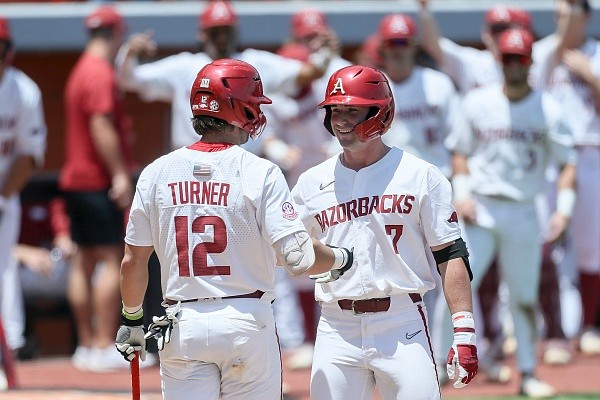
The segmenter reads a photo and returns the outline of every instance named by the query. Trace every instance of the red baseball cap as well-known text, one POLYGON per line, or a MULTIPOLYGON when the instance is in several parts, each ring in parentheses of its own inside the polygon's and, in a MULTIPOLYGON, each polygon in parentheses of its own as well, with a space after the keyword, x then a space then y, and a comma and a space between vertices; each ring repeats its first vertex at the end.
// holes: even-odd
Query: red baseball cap
POLYGON ((489 26, 496 25, 508 25, 517 26, 531 31, 531 15, 525 10, 519 8, 511 7, 504 5, 499 5, 492 8, 486 12, 485 17, 486 24, 489 26))
POLYGON ((307 47, 300 44, 294 43, 288 43, 280 48, 277 52, 277 54, 283 57, 300 61, 307 62, 309 58, 310 53, 307 47))
POLYGON ((310 9, 308 10, 303 10, 296 13, 292 16, 292 36, 295 38, 301 38, 321 33, 328 30, 329 27, 325 13, 318 10, 310 9))
POLYGON ((100 7, 86 17, 85 22, 85 27, 88 29, 106 28, 113 27, 117 28, 120 30, 124 30, 125 26, 124 20, 120 13, 112 6, 105 5, 100 7))
POLYGON ((218 1, 210 1, 200 15, 198 20, 199 28, 203 30, 221 26, 237 26, 237 16, 230 1, 216 0, 218 1))
POLYGON ((384 17, 381 21, 379 26, 378 35, 382 41, 397 39, 412 39, 416 34, 417 30, 413 19, 407 15, 403 14, 391 14, 384 17))
POLYGON ((512 28, 506 30, 500 35, 498 43, 498 49, 501 54, 513 54, 531 57, 532 51, 533 37, 529 31, 521 28, 512 28))
POLYGON ((7 19, 1 16, 0 17, 0 40, 10 41, 12 40, 11 38, 10 31, 7 19))

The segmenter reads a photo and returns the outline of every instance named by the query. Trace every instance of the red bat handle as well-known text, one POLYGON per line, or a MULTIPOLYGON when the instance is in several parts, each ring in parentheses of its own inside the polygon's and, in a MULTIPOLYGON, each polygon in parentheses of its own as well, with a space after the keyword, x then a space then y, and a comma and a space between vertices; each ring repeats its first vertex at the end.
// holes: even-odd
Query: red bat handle
POLYGON ((140 400, 140 383, 139 360, 139 352, 135 352, 134 360, 130 363, 131 368, 132 388, 132 400, 140 400))

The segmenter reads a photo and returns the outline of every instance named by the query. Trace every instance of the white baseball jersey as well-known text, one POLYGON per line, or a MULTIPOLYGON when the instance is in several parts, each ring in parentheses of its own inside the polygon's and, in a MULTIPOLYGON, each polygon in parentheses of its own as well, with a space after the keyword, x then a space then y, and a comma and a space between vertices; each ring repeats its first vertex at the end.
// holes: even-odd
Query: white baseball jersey
MULTIPOLYGON (((563 64, 556 66, 552 71, 548 71, 547 66, 550 58, 554 55, 557 43, 555 36, 550 36, 539 41, 534 44, 534 66, 531 71, 532 80, 539 87, 548 91, 560 102, 564 117, 572 130, 576 145, 587 145, 600 146, 600 114, 596 109, 592 91, 589 86, 582 79, 572 72, 563 64)), ((600 77, 600 41, 590 38, 578 49, 589 58, 590 66, 595 76, 600 77)))
POLYGON ((546 92, 534 90, 525 98, 517 102, 511 102, 506 98, 501 85, 490 85, 472 91, 464 98, 463 107, 468 123, 469 129, 462 132, 455 132, 447 138, 446 143, 449 149, 469 156, 468 163, 473 193, 490 196, 499 196, 518 201, 530 201, 545 189, 545 171, 551 156, 561 165, 576 163, 576 154, 573 148, 573 137, 562 116, 561 105, 546 92))
POLYGON ((21 71, 15 68, 8 66, 0 80, 0 187, 6 181, 6 176, 16 157, 23 155, 31 155, 39 167, 43 162, 46 146, 46 138, 47 130, 44 120, 44 116, 40 90, 32 80, 21 71))
POLYGON ((496 60, 491 52, 487 50, 481 50, 470 47, 459 45, 446 38, 441 38, 439 42, 443 55, 444 60, 441 66, 441 70, 449 76, 457 86, 460 93, 465 94, 469 91, 475 88, 503 81, 502 71, 501 66, 496 60))
POLYGON ((300 214, 309 234, 328 244, 354 249, 354 267, 333 283, 316 285, 316 300, 330 302, 345 298, 352 299, 379 298, 402 293, 424 293, 435 286, 432 272, 435 268, 435 263, 427 248, 447 243, 461 237, 456 214, 451 202, 451 184, 436 167, 398 148, 391 148, 387 155, 374 164, 356 171, 344 167, 337 156, 331 158, 302 174, 292 192, 294 198, 300 209, 300 214))
MULTIPOLYGON (((136 66, 133 70, 132 81, 128 83, 133 86, 144 101, 163 101, 171 103, 171 145, 173 149, 192 144, 200 138, 189 122, 192 117, 189 100, 191 87, 200 69, 213 61, 207 54, 183 52, 154 62, 136 66)), ((299 61, 288 59, 266 51, 247 49, 240 53, 233 54, 231 58, 247 62, 257 69, 261 77, 264 93, 268 97, 273 93, 280 91, 285 93, 294 94, 297 89, 295 80, 303 63, 299 61)))
POLYGON ((461 130, 464 119, 461 115, 460 100, 452 82, 445 74, 429 68, 415 67, 410 77, 401 82, 389 81, 395 99, 395 117, 390 129, 382 138, 386 144, 398 147, 426 161, 435 165, 447 176, 451 175, 450 154, 444 144, 444 140, 452 130, 461 130))
POLYGON ((210 297, 220 297, 250 293, 256 290, 272 293, 274 283, 275 253, 271 245, 282 237, 304 229, 292 202, 288 186, 279 168, 269 161, 260 158, 235 145, 220 151, 207 152, 198 150, 203 146, 200 142, 191 146, 178 149, 158 159, 144 169, 138 181, 126 233, 125 243, 138 246, 153 246, 160 261, 163 294, 165 298, 179 300, 210 297))
POLYGON ((264 108, 268 123, 263 134, 264 138, 273 137, 283 141, 286 145, 298 147, 302 153, 299 162, 286 170, 286 176, 289 186, 293 187, 296 183, 300 174, 330 157, 334 148, 338 152, 341 148, 335 138, 326 129, 323 124, 325 110, 316 108, 323 96, 313 90, 304 97, 297 99, 278 94, 271 97, 274 107, 264 108))

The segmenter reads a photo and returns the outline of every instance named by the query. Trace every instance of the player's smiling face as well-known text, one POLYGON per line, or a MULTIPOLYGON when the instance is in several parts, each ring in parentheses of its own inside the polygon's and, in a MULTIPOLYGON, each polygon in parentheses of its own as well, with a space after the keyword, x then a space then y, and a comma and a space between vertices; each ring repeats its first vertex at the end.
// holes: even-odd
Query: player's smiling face
POLYGON ((331 125, 333 130, 341 145, 348 144, 358 140, 354 132, 355 127, 366 119, 370 108, 366 106, 338 105, 333 105, 331 108, 331 125))

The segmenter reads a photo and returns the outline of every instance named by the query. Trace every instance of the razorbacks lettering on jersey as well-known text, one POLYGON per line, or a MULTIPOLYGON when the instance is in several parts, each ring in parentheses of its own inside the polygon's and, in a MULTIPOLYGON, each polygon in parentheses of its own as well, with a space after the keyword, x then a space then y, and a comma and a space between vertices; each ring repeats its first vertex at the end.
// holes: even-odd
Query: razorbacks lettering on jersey
POLYGON ((545 171, 550 157, 554 157, 559 165, 576 163, 576 154, 573 148, 573 137, 562 116, 561 105, 548 93, 534 90, 525 98, 517 102, 509 102, 500 85, 490 85, 470 92, 463 101, 463 108, 469 129, 451 134, 447 139, 446 144, 449 149, 469 156, 469 167, 472 191, 480 195, 497 196, 517 201, 529 201, 546 188, 545 171))
POLYGON ((354 249, 354 266, 335 282, 316 285, 316 300, 328 302, 344 298, 351 299, 377 298, 402 293, 424 293, 436 286, 431 272, 435 270, 435 263, 428 247, 447 243, 460 237, 460 230, 456 213, 451 203, 451 184, 436 167, 398 148, 391 148, 388 154, 374 164, 356 171, 344 167, 336 155, 302 174, 292 192, 295 201, 298 205, 301 217, 311 237, 316 237, 324 243, 354 249))
POLYGON ((42 164, 46 146, 46 138, 47 130, 45 124, 40 91, 37 85, 21 71, 9 66, 5 70, 0 83, 0 186, 5 182, 8 172, 17 156, 29 155, 34 158, 38 166, 42 164))
POLYGON ((204 144, 199 142, 191 146, 182 148, 160 158, 145 168, 139 179, 130 214, 125 241, 129 244, 139 246, 153 246, 160 261, 163 297, 175 300, 209 297, 221 297, 249 293, 259 290, 272 293, 274 281, 275 255, 271 245, 282 237, 304 229, 294 205, 284 177, 279 168, 269 161, 260 158, 237 146, 229 146, 219 151, 201 151, 204 144))

